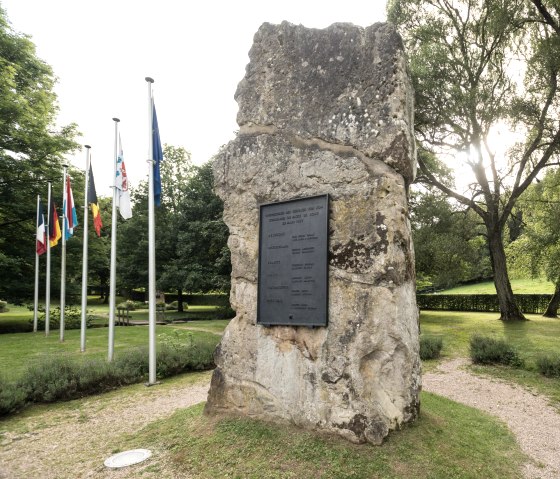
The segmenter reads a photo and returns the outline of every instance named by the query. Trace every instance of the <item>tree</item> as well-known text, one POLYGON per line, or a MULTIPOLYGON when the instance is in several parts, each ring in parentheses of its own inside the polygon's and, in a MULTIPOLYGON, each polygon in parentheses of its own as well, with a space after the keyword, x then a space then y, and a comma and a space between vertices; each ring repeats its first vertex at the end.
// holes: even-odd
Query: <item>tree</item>
MULTIPOLYGON (((162 177, 162 206, 156 209, 156 265, 158 277, 157 287, 166 291, 177 290, 179 299, 179 310, 182 310, 182 291, 201 292, 229 289, 229 277, 231 270, 227 245, 227 228, 222 220, 223 204, 213 192, 213 176, 210 163, 197 168, 190 163, 190 154, 183 149, 165 145, 161 171, 162 177)), ((148 247, 147 186, 144 182, 134 193, 133 217, 119 226, 119 271, 121 282, 130 289, 146 287, 148 283, 148 247)))
POLYGON ((450 203, 446 196, 437 191, 412 191, 411 196, 411 222, 415 253, 417 284, 418 288, 429 287, 438 289, 451 287, 461 282, 480 280, 491 277, 491 270, 488 251, 481 233, 480 225, 478 219, 474 213, 461 211, 450 203))
POLYGON ((183 286, 186 290, 207 292, 212 290, 227 291, 230 287, 231 264, 227 240, 229 235, 227 227, 223 221, 223 202, 214 192, 214 181, 212 167, 212 163, 208 162, 202 166, 195 168, 192 176, 186 185, 179 220, 180 232, 178 238, 177 257, 182 258, 186 267, 183 286))
POLYGON ((556 169, 547 172, 542 181, 531 186, 521 198, 518 205, 523 211, 524 226, 522 235, 514 242, 508 246, 508 257, 514 270, 532 277, 540 277, 544 274, 555 286, 555 290, 543 316, 556 318, 558 309, 560 305, 560 170, 556 169))
POLYGON ((558 81, 560 62, 560 12, 553 2, 532 1, 532 6, 523 0, 391 0, 388 9, 388 18, 398 26, 410 55, 410 68, 415 89, 416 105, 415 129, 422 152, 419 156, 420 180, 434 186, 479 216, 484 225, 502 321, 525 319, 515 302, 508 274, 503 237, 505 228, 517 200, 543 168, 556 163, 560 145, 560 125, 557 120, 559 108, 558 81), (463 153, 476 179, 468 192, 464 193, 445 184, 431 166, 437 162, 425 159, 463 153), (501 166, 495 149, 489 140, 493 129, 505 123, 526 136, 507 153, 505 166, 501 166), (514 60, 524 67, 524 85, 520 85, 520 69, 515 67, 514 60))
POLYGON ((62 160, 64 155, 77 147, 75 142, 76 128, 73 124, 56 131, 54 125, 58 109, 53 89, 55 78, 51 68, 36 56, 35 47, 28 37, 13 31, 9 24, 4 10, 0 9, 0 165, 0 269, 8 271, 0 285, 0 297, 17 303, 32 297, 34 270, 36 199, 38 192, 45 196, 47 180, 52 180, 55 194, 62 194, 62 160))

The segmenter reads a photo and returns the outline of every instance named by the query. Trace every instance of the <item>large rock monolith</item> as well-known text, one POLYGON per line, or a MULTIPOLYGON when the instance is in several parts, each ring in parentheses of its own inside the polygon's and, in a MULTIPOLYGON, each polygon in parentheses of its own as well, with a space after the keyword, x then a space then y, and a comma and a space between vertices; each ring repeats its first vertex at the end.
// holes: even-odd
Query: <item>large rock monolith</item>
POLYGON ((239 135, 220 153, 214 165, 216 191, 224 202, 224 220, 229 227, 232 268, 231 302, 236 312, 215 354, 216 364, 205 412, 211 414, 227 413, 295 424, 306 428, 335 433, 355 442, 380 443, 389 432, 416 418, 419 410, 420 374, 418 313, 415 297, 414 261, 407 202, 407 187, 415 176, 415 149, 413 135, 413 93, 400 38, 391 25, 378 23, 364 29, 350 24, 335 24, 323 30, 310 29, 285 22, 280 25, 263 24, 255 36, 246 73, 237 90, 239 135), (259 244, 259 205, 325 194, 329 194, 328 253, 328 323, 327 327, 267 326, 257 323, 257 300, 259 244))

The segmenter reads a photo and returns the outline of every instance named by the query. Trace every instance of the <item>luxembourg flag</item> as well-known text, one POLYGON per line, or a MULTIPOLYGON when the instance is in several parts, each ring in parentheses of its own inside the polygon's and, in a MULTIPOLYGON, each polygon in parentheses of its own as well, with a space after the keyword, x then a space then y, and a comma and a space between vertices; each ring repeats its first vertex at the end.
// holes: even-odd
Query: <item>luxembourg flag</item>
POLYGON ((78 224, 77 214, 74 202, 69 175, 66 180, 66 198, 65 203, 63 207, 65 219, 64 224, 65 238, 66 240, 73 236, 74 229, 78 224))

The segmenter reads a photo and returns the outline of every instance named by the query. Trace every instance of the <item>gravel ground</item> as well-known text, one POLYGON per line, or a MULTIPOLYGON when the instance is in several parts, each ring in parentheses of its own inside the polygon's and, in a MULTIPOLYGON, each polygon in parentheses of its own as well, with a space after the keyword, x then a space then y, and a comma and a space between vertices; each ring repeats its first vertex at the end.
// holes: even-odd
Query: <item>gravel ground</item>
POLYGON ((503 420, 516 437, 521 449, 534 461, 525 465, 524 476, 529 479, 560 479, 560 415, 549 405, 547 400, 519 386, 495 379, 489 379, 473 375, 462 368, 469 363, 464 358, 443 363, 435 372, 423 375, 423 389, 484 411, 503 420))

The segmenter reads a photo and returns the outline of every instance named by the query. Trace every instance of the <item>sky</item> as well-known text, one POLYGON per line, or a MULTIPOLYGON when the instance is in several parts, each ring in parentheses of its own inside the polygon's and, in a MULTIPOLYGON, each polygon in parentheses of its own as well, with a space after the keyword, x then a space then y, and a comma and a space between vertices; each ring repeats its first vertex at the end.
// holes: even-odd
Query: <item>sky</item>
MULTIPOLYGON (((51 66, 58 79, 56 89, 59 107, 58 125, 76 122, 80 133, 79 143, 91 145, 91 157, 98 196, 110 196, 114 155, 115 124, 111 118, 118 118, 128 176, 133 187, 148 176, 149 112, 147 76, 154 78, 153 91, 162 143, 183 147, 192 154, 193 163, 199 165, 209 160, 220 148, 235 136, 237 107, 233 94, 244 75, 253 36, 263 22, 278 23, 285 21, 314 28, 324 28, 336 22, 350 22, 364 27, 386 19, 385 0, 288 0, 280 2, 253 0, 191 2, 176 0, 147 1, 143 0, 0 0, 14 31, 29 35, 36 46, 38 56, 51 66)), ((85 170, 86 154, 84 148, 67 158, 73 165, 85 170)))

